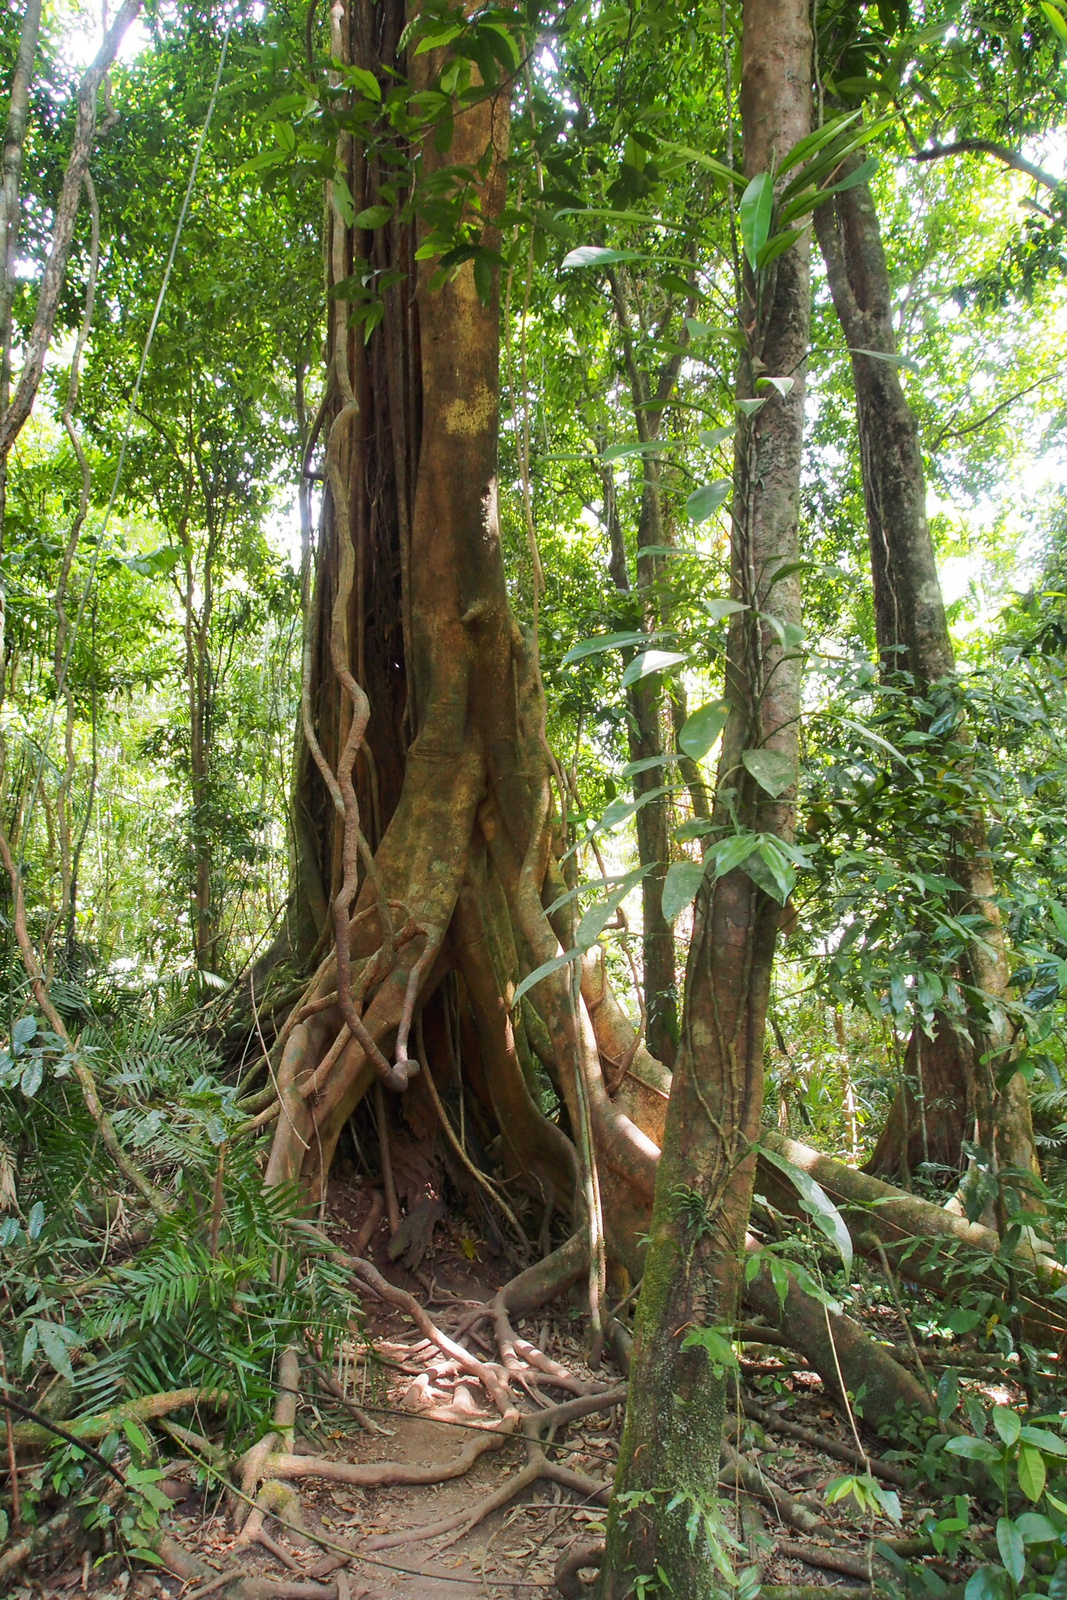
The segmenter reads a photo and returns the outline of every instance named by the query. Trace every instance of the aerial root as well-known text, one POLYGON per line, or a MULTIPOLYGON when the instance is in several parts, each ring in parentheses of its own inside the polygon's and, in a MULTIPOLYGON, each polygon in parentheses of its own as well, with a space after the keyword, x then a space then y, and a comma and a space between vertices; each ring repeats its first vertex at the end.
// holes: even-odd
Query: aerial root
POLYGON ((519 1432, 513 1436, 522 1439, 527 1448, 527 1463, 520 1471, 473 1506, 420 1527, 401 1533, 375 1536, 365 1541, 361 1548, 369 1552, 387 1549, 406 1543, 431 1539, 449 1534, 448 1545, 462 1537, 486 1517, 511 1501, 539 1480, 554 1482, 589 1501, 606 1506, 610 1492, 610 1484, 599 1482, 549 1459, 545 1452, 549 1437, 559 1428, 584 1415, 625 1403, 626 1388, 582 1396, 546 1410, 522 1416, 519 1432))

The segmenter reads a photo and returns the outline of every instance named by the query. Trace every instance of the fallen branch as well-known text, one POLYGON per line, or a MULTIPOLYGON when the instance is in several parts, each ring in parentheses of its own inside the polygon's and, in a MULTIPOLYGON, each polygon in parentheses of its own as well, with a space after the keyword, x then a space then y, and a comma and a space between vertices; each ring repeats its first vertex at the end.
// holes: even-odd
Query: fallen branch
MULTIPOLYGON (((16 1442, 21 1445, 48 1445, 53 1435, 58 1435, 80 1447, 96 1442, 122 1427, 124 1420, 149 1421, 168 1416, 171 1412, 199 1404, 220 1409, 228 1405, 229 1397, 225 1391, 190 1388, 160 1393, 124 1403, 105 1412, 71 1422, 68 1430, 42 1419, 17 1425, 13 1430, 16 1442)), ((24 1413, 30 1409, 6 1398, 5 1403, 24 1413)))
POLYGON ((778 1538, 775 1545, 778 1553, 791 1559, 797 1559, 821 1569, 871 1582, 876 1574, 886 1570, 881 1563, 875 1563, 873 1555, 869 1560, 849 1551, 818 1545, 796 1543, 778 1538))
POLYGON ((780 1485, 770 1479, 757 1467, 740 1455, 728 1441, 723 1440, 720 1483, 732 1488, 737 1487, 773 1506, 781 1520, 800 1532, 811 1533, 825 1525, 825 1519, 793 1496, 780 1485))
POLYGON ((908 1474, 902 1468, 871 1458, 866 1458, 852 1447, 820 1432, 789 1421, 745 1397, 742 1401, 742 1408, 746 1417, 759 1423, 765 1430, 796 1439, 836 1459, 865 1471, 869 1468, 872 1474, 883 1481, 903 1487, 909 1486, 908 1474))

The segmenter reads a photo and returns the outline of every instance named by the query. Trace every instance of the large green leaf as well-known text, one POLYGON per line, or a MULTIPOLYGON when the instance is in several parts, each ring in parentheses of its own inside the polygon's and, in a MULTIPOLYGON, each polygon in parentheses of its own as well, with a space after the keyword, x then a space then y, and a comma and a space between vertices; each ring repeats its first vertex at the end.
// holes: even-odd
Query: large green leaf
POLYGON ((752 178, 741 197, 739 204, 739 221, 745 255, 754 272, 757 267, 759 254, 769 237, 774 198, 773 181, 770 173, 761 173, 752 178))
POLYGON ((702 705, 688 717, 678 734, 678 744, 684 754, 698 761, 707 755, 719 737, 727 722, 731 709, 730 703, 724 699, 702 705))
POLYGON ((785 1175, 800 1195, 801 1202, 816 1224, 839 1252, 847 1275, 852 1272, 853 1249, 850 1235, 840 1212, 817 1182, 807 1173, 778 1153, 761 1144, 760 1156, 785 1175))
POLYGON ((1000 1517, 997 1522, 996 1532, 997 1546, 1003 1563, 1016 1585, 1022 1582, 1026 1568, 1025 1545, 1021 1534, 1011 1517, 1000 1517))
POLYGON ((615 633, 588 638, 574 645, 564 656, 562 665, 568 665, 592 655, 608 650, 624 648, 648 642, 650 635, 637 631, 615 633))
POLYGON ((563 271, 592 266, 602 266, 620 263, 631 262, 640 258, 638 252, 594 246, 583 246, 572 250, 566 255, 561 265, 563 271))
POLYGON ((730 495, 732 488, 731 480, 719 479, 701 487, 691 493, 686 499, 686 511, 691 520, 698 522, 706 520, 716 512, 730 495))
POLYGON ((627 687, 653 673, 659 672, 682 663, 687 659, 685 655, 674 651, 646 650, 634 658, 624 671, 622 678, 622 686, 627 687))
POLYGON ((781 752, 765 748, 756 750, 746 750, 742 752, 742 761, 745 767, 761 787, 773 798, 778 798, 796 779, 796 767, 791 758, 781 752))
POLYGON ((522 980, 516 988, 512 1000, 512 1009, 527 992, 545 978, 580 957, 581 951, 576 947, 569 951, 558 955, 542 964, 522 980))
POLYGON ((693 901, 704 878, 705 870, 703 863, 686 861, 674 863, 670 866, 665 877, 662 892, 662 915, 668 923, 673 924, 683 909, 693 901))

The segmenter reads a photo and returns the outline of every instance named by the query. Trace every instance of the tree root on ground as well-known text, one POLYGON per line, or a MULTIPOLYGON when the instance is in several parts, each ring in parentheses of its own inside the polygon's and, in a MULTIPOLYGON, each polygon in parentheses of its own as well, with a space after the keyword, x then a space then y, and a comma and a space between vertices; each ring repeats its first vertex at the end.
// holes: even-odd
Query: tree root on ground
POLYGON ((527 1447, 527 1463, 522 1470, 473 1506, 425 1525, 401 1533, 375 1536, 365 1541, 362 1548, 375 1551, 450 1534, 455 1536, 449 1543, 463 1536, 492 1512, 499 1509, 542 1478, 554 1482, 592 1501, 606 1506, 611 1487, 552 1461, 545 1454, 545 1435, 584 1415, 625 1403, 626 1388, 582 1396, 544 1411, 523 1416, 517 1438, 522 1438, 527 1447))

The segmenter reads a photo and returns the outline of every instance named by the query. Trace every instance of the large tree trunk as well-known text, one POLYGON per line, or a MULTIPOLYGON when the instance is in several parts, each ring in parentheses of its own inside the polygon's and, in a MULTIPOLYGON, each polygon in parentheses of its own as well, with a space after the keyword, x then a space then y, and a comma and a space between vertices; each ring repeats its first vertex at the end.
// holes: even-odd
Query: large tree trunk
MULTIPOLYGON (((917 696, 955 671, 955 664, 926 513, 926 485, 917 424, 900 382, 892 314, 892 294, 876 210, 868 184, 859 182, 816 209, 815 224, 835 307, 851 353, 875 605, 876 630, 883 674, 911 684, 917 696)), ((943 870, 964 889, 958 911, 981 914, 986 926, 968 948, 963 979, 982 996, 960 1031, 940 1016, 932 1041, 917 1028, 907 1055, 908 1075, 868 1169, 884 1176, 907 1175, 923 1160, 941 1161, 959 1171, 965 1164, 960 1142, 977 1136, 999 1165, 1038 1171, 1025 1081, 1015 1072, 999 1093, 994 1084, 1010 1061, 1011 1032, 1001 1004, 1010 976, 984 816, 977 807, 955 837, 943 870)), ((846 163, 849 171, 859 164, 858 154, 846 163)))
MULTIPOLYGON (((637 1576, 660 1574, 671 1591, 698 1600, 721 1589, 713 1518, 725 1390, 724 1370, 688 1331, 732 1326, 737 1308, 763 1098, 763 1039, 777 927, 778 906, 739 868, 715 882, 708 875, 698 897, 687 974, 684 1027, 668 1105, 643 1284, 637 1311, 630 1394, 609 1521, 601 1590, 605 1600, 631 1595, 637 1576)), ((746 275, 740 320, 747 339, 738 379, 738 398, 752 398, 758 373, 789 376, 794 385, 738 428, 731 541, 733 594, 748 608, 735 619, 728 644, 727 695, 734 709, 724 735, 715 823, 723 835, 733 831, 724 794, 729 789, 738 825, 789 837, 793 826, 793 785, 772 802, 741 763, 742 751, 772 749, 796 768, 800 665, 758 613, 769 611, 784 622, 799 622, 799 592, 795 574, 779 578, 779 570, 795 562, 809 310, 808 251, 804 240, 778 258, 775 274, 746 275)), ((745 4, 741 101, 747 176, 767 172, 810 129, 811 37, 807 6, 798 0, 750 0, 745 4)))

